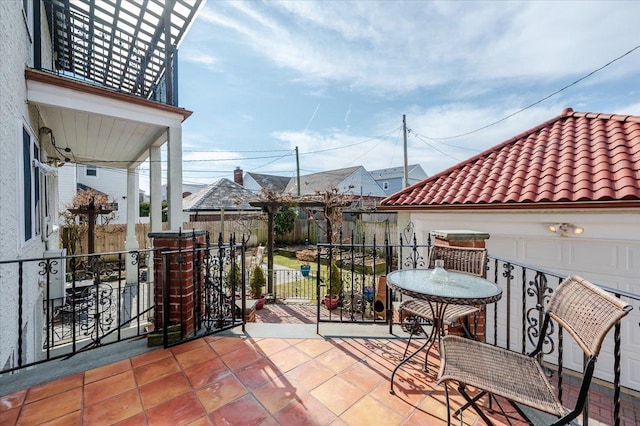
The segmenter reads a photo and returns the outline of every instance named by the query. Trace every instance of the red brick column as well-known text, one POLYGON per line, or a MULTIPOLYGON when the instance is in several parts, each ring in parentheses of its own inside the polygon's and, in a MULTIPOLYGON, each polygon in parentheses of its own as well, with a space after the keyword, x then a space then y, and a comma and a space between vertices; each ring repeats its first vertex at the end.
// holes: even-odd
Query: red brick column
MULTIPOLYGON (((431 232, 435 245, 456 247, 479 248, 486 248, 486 241, 491 236, 487 233, 467 230, 437 230, 431 232)), ((470 332, 474 334, 480 341, 485 341, 486 313, 485 306, 482 306, 480 311, 475 314, 476 318, 469 317, 470 332)), ((458 335, 464 336, 464 332, 461 326, 457 326, 448 328, 448 333, 458 335)))
POLYGON ((155 305, 154 318, 154 326, 157 331, 164 328, 164 301, 163 284, 166 272, 163 257, 168 263, 169 274, 168 281, 169 315, 169 326, 180 325, 182 337, 193 335, 195 331, 195 301, 194 265, 195 261, 193 249, 205 244, 205 231, 183 233, 171 231, 149 233, 154 249, 154 301, 155 305))

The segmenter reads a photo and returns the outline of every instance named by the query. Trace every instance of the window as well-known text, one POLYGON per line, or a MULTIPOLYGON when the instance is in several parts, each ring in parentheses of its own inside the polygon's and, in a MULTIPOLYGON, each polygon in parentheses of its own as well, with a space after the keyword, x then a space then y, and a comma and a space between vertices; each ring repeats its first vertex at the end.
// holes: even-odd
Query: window
POLYGON ((22 0, 23 16, 24 21, 27 28, 27 31, 31 42, 33 38, 33 0, 22 0))
POLYGON ((97 167, 95 166, 91 166, 87 165, 86 168, 86 176, 97 176, 97 167))
POLYGON ((22 175, 23 197, 22 201, 23 213, 23 238, 25 242, 29 241, 34 237, 41 234, 40 205, 40 199, 41 177, 39 168, 35 166, 34 160, 40 160, 40 150, 35 139, 27 128, 23 126, 22 131, 22 175))

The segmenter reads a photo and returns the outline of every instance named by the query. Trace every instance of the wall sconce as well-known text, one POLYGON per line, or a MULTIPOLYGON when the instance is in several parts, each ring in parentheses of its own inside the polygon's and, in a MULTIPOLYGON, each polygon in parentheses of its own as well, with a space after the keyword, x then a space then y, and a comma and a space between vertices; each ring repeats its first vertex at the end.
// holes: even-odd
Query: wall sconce
POLYGON ((558 233, 563 237, 567 237, 571 232, 575 235, 579 235, 584 232, 584 228, 573 224, 567 223, 563 223, 559 224, 552 224, 548 225, 549 232, 558 233))

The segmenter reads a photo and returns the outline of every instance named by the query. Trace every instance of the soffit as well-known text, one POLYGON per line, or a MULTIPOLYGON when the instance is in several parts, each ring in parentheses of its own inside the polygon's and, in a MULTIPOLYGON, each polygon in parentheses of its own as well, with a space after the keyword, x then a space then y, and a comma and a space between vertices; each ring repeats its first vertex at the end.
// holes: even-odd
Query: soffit
POLYGON ((147 158, 149 146, 158 146, 166 142, 166 132, 168 127, 180 127, 183 120, 192 113, 187 110, 89 85, 37 71, 27 70, 25 74, 27 81, 27 96, 29 103, 35 105, 43 121, 39 126, 40 139, 50 158, 56 158, 61 161, 94 165, 103 167, 124 168, 134 167, 147 158))

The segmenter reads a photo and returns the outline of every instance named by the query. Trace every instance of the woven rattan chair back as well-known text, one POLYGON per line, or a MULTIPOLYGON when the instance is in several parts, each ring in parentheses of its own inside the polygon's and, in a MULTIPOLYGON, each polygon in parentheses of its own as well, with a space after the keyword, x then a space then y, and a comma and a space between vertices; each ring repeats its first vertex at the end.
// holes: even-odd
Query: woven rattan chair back
POLYGON ((429 258, 429 268, 434 268, 435 260, 440 259, 444 260, 444 268, 451 271, 460 272, 475 275, 481 277, 486 277, 487 257, 487 250, 483 248, 454 247, 435 245, 431 247, 429 258))
POLYGON ((623 317, 627 314, 629 306, 613 296, 578 276, 572 276, 563 281, 552 294, 548 307, 549 316, 570 333, 587 356, 597 357, 604 339, 610 329, 623 317))

